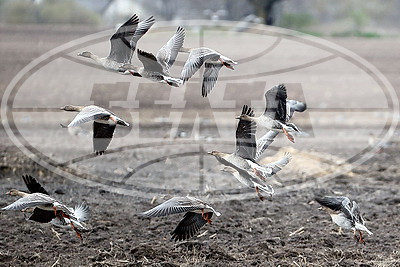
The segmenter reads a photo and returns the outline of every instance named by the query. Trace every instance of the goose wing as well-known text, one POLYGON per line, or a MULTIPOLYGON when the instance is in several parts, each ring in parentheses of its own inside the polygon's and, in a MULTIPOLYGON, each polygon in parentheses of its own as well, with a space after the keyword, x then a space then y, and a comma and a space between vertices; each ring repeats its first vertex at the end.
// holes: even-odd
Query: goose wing
POLYGON ((364 225, 365 223, 365 222, 362 216, 361 215, 359 206, 356 201, 353 201, 352 204, 351 210, 351 214, 352 214, 356 221, 364 225))
POLYGON ((205 65, 205 70, 203 75, 202 92, 202 96, 205 97, 209 94, 215 85, 218 78, 218 76, 219 72, 223 65, 223 64, 219 62, 217 63, 212 63, 206 62, 205 65))
POLYGON ((77 220, 81 222, 86 221, 89 219, 90 215, 90 209, 87 203, 85 202, 83 202, 75 206, 75 208, 73 212, 75 217, 77 218, 77 220))
POLYGON ((108 58, 117 62, 124 63, 129 63, 131 59, 132 54, 131 49, 131 41, 136 31, 139 20, 138 16, 135 14, 130 18, 122 25, 118 29, 111 37, 110 40, 111 45, 110 52, 108 58))
POLYGON ((258 160, 260 157, 264 152, 271 144, 279 133, 280 132, 270 130, 256 141, 257 145, 256 155, 255 160, 258 160))
POLYGON ((94 105, 90 105, 83 108, 76 116, 68 125, 67 127, 70 127, 78 125, 84 123, 102 118, 108 116, 112 115, 112 113, 103 108, 94 105))
POLYGON ((284 168, 292 159, 292 155, 289 153, 285 153, 284 157, 283 157, 277 161, 268 164, 265 166, 272 169, 272 174, 270 175, 274 175, 275 174, 284 168))
POLYGON ((202 47, 203 48, 192 49, 185 63, 181 73, 181 78, 184 82, 185 81, 189 80, 200 68, 207 60, 216 60, 220 57, 219 53, 211 49, 202 47))
POLYGON ((155 20, 153 16, 150 16, 150 17, 143 21, 139 22, 134 33, 130 43, 131 47, 131 57, 134 52, 136 48, 138 42, 141 37, 143 37, 143 35, 147 33, 147 32, 155 22, 155 20))
POLYGON ((27 218, 28 220, 37 222, 42 223, 48 223, 57 217, 55 216, 54 211, 44 210, 43 210, 39 208, 34 208, 34 210, 31 215, 27 218))
POLYGON ((146 52, 138 49, 138 52, 137 50, 139 60, 141 61, 146 71, 157 72, 163 74, 163 68, 157 60, 155 56, 151 53, 146 52))
POLYGON ((55 200, 47 195, 46 195, 39 193, 33 193, 19 199, 7 206, 1 209, 4 210, 22 210, 28 208, 33 208, 39 206, 51 206, 55 201, 55 200))
POLYGON ((181 27, 178 27, 176 31, 176 32, 166 44, 159 50, 156 56, 157 59, 160 64, 163 65, 164 72, 168 74, 169 70, 174 63, 178 54, 178 53, 182 46, 184 41, 185 35, 185 29, 181 27))
MULTIPOLYGON (((187 212, 177 226, 171 233, 171 239, 176 240, 174 241, 179 241, 188 239, 194 236, 207 222, 202 216, 201 214, 192 212, 187 212)), ((210 220, 213 214, 212 212, 207 212, 209 213, 205 213, 205 215, 207 214, 210 220)))
POLYGON ((269 117, 274 120, 277 120, 281 122, 285 122, 286 120, 286 103, 287 93, 286 88, 284 84, 280 84, 276 86, 275 86, 268 90, 265 94, 266 104, 266 108, 264 114, 264 115, 269 117))
POLYGON ((156 217, 165 216, 173 214, 182 213, 192 211, 200 210, 206 207, 205 206, 204 204, 200 202, 194 201, 186 197, 174 197, 155 207, 145 212, 141 213, 142 216, 149 217, 156 217))
POLYGON ((40 184, 35 178, 30 175, 23 175, 22 177, 24 182, 26 185, 30 193, 41 193, 46 195, 50 195, 49 194, 40 184))
MULTIPOLYGON (((248 121, 246 120, 240 119, 236 131, 236 155, 249 160, 254 160, 256 153, 256 141, 255 137, 256 127, 256 123, 252 121, 248 121)), ((250 116, 254 116, 254 112, 251 108, 246 105, 244 105, 242 109, 242 114, 250 116)))
POLYGON ((341 212, 343 212, 347 218, 352 219, 353 217, 351 213, 350 206, 350 202, 349 198, 341 196, 326 196, 321 198, 316 196, 315 200, 321 205, 334 211, 341 212))
POLYGON ((93 124, 93 144, 94 152, 95 152, 102 155, 109 145, 113 137, 113 136, 116 126, 115 124, 111 124, 101 123, 94 121, 93 124))

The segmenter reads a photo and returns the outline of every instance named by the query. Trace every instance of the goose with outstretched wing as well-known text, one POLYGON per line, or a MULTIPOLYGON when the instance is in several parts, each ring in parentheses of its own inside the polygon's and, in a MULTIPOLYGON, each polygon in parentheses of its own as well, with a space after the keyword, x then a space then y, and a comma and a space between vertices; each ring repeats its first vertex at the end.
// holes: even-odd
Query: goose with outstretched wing
MULTIPOLYGON (((258 160, 260 157, 264 152, 270 145, 274 140, 279 133, 279 132, 272 130, 270 130, 257 140, 257 150, 255 160, 258 160)), ((300 101, 294 100, 287 100, 286 103, 286 108, 287 112, 286 119, 286 123, 288 123, 293 116, 295 111, 296 112, 304 112, 307 108, 307 104, 300 101)))
POLYGON ((188 48, 182 47, 179 52, 190 53, 185 63, 181 73, 181 79, 185 82, 189 80, 201 67, 204 63, 205 69, 203 74, 202 91, 202 96, 205 97, 209 94, 215 85, 217 81, 220 69, 224 66, 230 69, 234 70, 233 64, 234 66, 238 63, 231 59, 212 49, 206 47, 194 48, 188 48))
POLYGON ((48 192, 39 184, 35 178, 29 175, 24 175, 22 177, 30 193, 23 192, 16 189, 12 189, 5 194, 21 197, 18 200, 1 209, 4 210, 20 210, 30 215, 24 217, 28 220, 43 223, 51 223, 57 226, 61 226, 61 221, 64 226, 71 226, 81 240, 82 238, 79 230, 85 230, 87 229, 83 222, 89 218, 89 208, 85 202, 78 205, 73 209, 66 206, 59 201, 49 196, 48 192))
POLYGON ((84 123, 88 122, 93 121, 93 144, 94 152, 98 155, 102 155, 105 151, 109 145, 113 137, 114 132, 117 125, 121 125, 126 127, 130 124, 115 115, 115 114, 101 107, 95 105, 83 106, 66 105, 60 108, 61 110, 68 111, 79 112, 73 120, 69 124, 65 126, 61 124, 61 126, 66 128, 75 126, 84 123))
POLYGON ((257 117, 253 116, 249 116, 245 114, 240 115, 239 118, 256 122, 258 126, 264 127, 264 128, 278 132, 283 132, 287 137, 290 141, 294 143, 294 137, 288 132, 300 132, 298 128, 292 123, 287 123, 287 109, 286 105, 287 97, 287 93, 286 88, 284 84, 280 84, 275 86, 268 90, 265 94, 266 105, 265 112, 261 116, 257 117))
POLYGON ((365 220, 361 215, 360 210, 358 204, 354 201, 351 202, 349 198, 344 196, 325 196, 323 197, 316 197, 315 200, 317 202, 321 205, 323 210, 327 211, 331 217, 332 221, 340 227, 339 232, 341 232, 341 228, 348 229, 352 229, 354 233, 354 237, 361 243, 365 243, 362 235, 362 231, 367 232, 370 236, 372 233, 365 225, 365 220), (359 232, 359 237, 355 236, 357 231, 359 232))
MULTIPOLYGON (((271 195, 274 193, 272 186, 266 184, 266 179, 279 171, 278 167, 278 163, 263 166, 259 164, 254 160, 256 153, 256 148, 257 148, 255 135, 256 129, 256 123, 253 121, 239 119, 239 122, 236 131, 236 151, 233 153, 227 153, 215 151, 208 152, 212 155, 221 163, 227 167, 221 170, 230 173, 240 182, 245 185, 256 190, 256 193, 260 200, 264 200, 264 197, 261 195, 260 190, 271 195)), ((245 104, 242 109, 242 115, 254 116, 254 111, 245 104)), ((287 155, 280 161, 282 168, 290 161, 291 157, 287 155), (287 163, 282 163, 285 161, 285 157, 287 158, 287 163)))
POLYGON ((139 214, 144 217, 156 217, 172 215, 172 214, 185 213, 183 219, 179 222, 177 226, 171 233, 172 239, 177 241, 178 240, 184 240, 188 239, 192 237, 207 223, 211 224, 211 219, 213 215, 219 216, 222 215, 211 206, 205 202, 199 199, 192 197, 187 196, 185 197, 174 197, 151 209, 147 211, 139 214))
POLYGON ((142 77, 153 81, 162 83, 166 83, 171 86, 178 87, 183 83, 181 79, 171 77, 169 74, 169 71, 176 59, 179 50, 183 44, 185 35, 185 29, 181 27, 178 27, 174 35, 170 39, 158 52, 156 56, 151 53, 143 51, 138 49, 137 54, 139 59, 143 65, 143 67, 138 67, 131 64, 125 64, 120 67, 120 71, 127 72, 131 73, 134 76, 142 77))
POLYGON ((136 47, 139 40, 150 28, 154 24, 154 20, 153 16, 150 17, 143 21, 139 22, 139 17, 135 14, 117 29, 117 30, 110 38, 110 51, 108 57, 100 57, 96 55, 91 52, 87 51, 79 53, 78 56, 89 58, 95 61, 95 63, 103 67, 108 70, 112 71, 121 72, 120 69, 123 65, 131 63, 131 59, 136 47))

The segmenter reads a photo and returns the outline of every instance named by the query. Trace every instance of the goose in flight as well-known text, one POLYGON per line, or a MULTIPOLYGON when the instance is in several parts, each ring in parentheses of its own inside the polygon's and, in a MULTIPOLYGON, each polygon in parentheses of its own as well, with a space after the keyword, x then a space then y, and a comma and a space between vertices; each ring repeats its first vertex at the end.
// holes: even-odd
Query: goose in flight
POLYGON ((287 108, 286 104, 287 98, 287 93, 286 88, 284 84, 280 84, 276 86, 274 86, 265 93, 266 105, 265 113, 258 117, 250 116, 243 114, 235 118, 240 119, 247 120, 256 122, 259 126, 275 131, 284 133, 290 141, 294 143, 294 137, 288 132, 300 132, 300 131, 295 124, 287 122, 287 108))
MULTIPOLYGON (((274 140, 275 138, 279 133, 279 132, 271 130, 270 130, 257 140, 257 147, 255 160, 258 160, 260 157, 264 152, 270 145, 274 140)), ((304 112, 307 108, 307 104, 300 101, 294 100, 287 100, 286 103, 287 110, 287 114, 286 123, 288 123, 293 116, 295 111, 296 112, 304 112)))
POLYGON ((75 126, 86 122, 93 121, 93 142, 94 152, 98 155, 103 155, 110 143, 112 138, 117 124, 128 127, 129 123, 125 122, 125 121, 118 117, 113 113, 101 107, 93 105, 85 106, 79 106, 67 105, 60 108, 61 110, 79 112, 73 120, 66 126, 61 124, 62 127, 66 128, 75 126))
POLYGON ((365 243, 362 235, 362 231, 365 231, 370 235, 374 234, 365 226, 365 221, 360 212, 360 209, 355 200, 351 202, 348 197, 340 196, 326 196, 322 197, 316 197, 315 200, 321 205, 323 210, 327 211, 331 215, 332 221, 340 227, 340 233, 342 228, 347 229, 352 229, 354 233, 354 236, 357 241, 361 243, 365 243), (357 231, 359 232, 359 237, 355 236, 357 231))
POLYGON ((233 64, 234 66, 238 63, 227 57, 212 49, 206 47, 194 48, 188 48, 182 47, 178 52, 190 53, 185 63, 181 73, 181 79, 184 82, 188 81, 201 67, 204 63, 205 68, 203 76, 202 89, 202 96, 205 97, 209 94, 215 85, 217 80, 220 69, 224 66, 232 70, 234 70, 233 64))
POLYGON ((4 210, 18 210, 31 213, 26 218, 27 220, 42 223, 51 223, 57 226, 66 226, 70 225, 80 239, 82 239, 80 231, 83 230, 88 230, 83 222, 89 218, 89 208, 85 202, 78 205, 73 209, 66 206, 60 202, 49 196, 48 192, 38 183, 36 179, 29 175, 24 175, 23 179, 30 193, 23 192, 16 189, 12 189, 5 194, 22 197, 16 201, 1 209, 4 210))
POLYGON ((155 56, 151 53, 146 52, 138 49, 137 55, 139 59, 142 63, 144 67, 138 67, 131 64, 124 64, 120 69, 120 71, 126 72, 126 71, 130 72, 133 76, 143 77, 156 82, 166 83, 171 86, 179 87, 183 83, 181 79, 170 77, 169 73, 169 69, 171 68, 175 61, 179 51, 183 44, 185 36, 185 29, 181 27, 178 27, 175 33, 165 45, 159 50, 155 56))
POLYGON ((151 209, 147 211, 139 214, 142 216, 147 217, 156 217, 172 215, 172 214, 185 213, 183 219, 179 222, 177 226, 171 233, 171 239, 177 241, 184 240, 188 239, 192 237, 207 223, 211 224, 211 219, 214 213, 216 216, 220 216, 221 214, 208 204, 201 200, 193 197, 185 196, 187 197, 174 197, 151 209))
MULTIPOLYGON (((266 184, 266 178, 267 178, 275 174, 290 162, 291 158, 291 155, 286 155, 281 159, 279 161, 262 166, 257 163, 254 159, 256 155, 256 138, 255 140, 256 123, 252 121, 240 119, 236 131, 236 151, 233 153, 227 153, 215 151, 208 152, 215 157, 218 161, 229 168, 222 169, 223 171, 232 173, 240 182, 249 187, 255 188, 257 196, 262 200, 265 198, 260 194, 259 190, 263 191, 271 195, 274 193, 272 186, 266 184)), ((254 111, 246 105, 244 105, 242 111, 242 115, 254 116, 254 111)))
POLYGON ((87 51, 79 53, 78 55, 83 57, 90 58, 103 67, 108 70, 120 72, 120 67, 125 64, 130 63, 138 41, 150 28, 155 22, 153 16, 150 17, 143 21, 139 22, 139 17, 135 14, 123 24, 120 26, 116 32, 111 36, 110 40, 111 46, 109 54, 107 57, 100 57, 92 53, 87 51))

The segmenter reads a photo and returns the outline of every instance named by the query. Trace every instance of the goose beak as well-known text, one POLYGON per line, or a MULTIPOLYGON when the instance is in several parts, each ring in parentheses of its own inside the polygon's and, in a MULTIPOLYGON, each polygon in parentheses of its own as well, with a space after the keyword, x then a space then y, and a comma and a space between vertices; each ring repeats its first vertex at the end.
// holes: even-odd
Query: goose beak
POLYGON ((241 116, 236 116, 235 119, 241 119, 241 116))
POLYGON ((11 195, 10 191, 8 191, 4 194, 7 195, 11 195))
POLYGON ((212 155, 213 155, 213 152, 209 151, 209 152, 206 153, 212 155))

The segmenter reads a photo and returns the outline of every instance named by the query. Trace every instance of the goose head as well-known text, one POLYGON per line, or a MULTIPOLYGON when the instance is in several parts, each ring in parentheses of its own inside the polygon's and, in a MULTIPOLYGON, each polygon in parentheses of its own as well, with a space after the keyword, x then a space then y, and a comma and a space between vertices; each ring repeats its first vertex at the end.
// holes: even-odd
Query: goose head
POLYGON ((235 117, 235 119, 245 120, 246 121, 253 121, 253 118, 245 114, 241 114, 241 115, 235 117))
POLYGON ((81 111, 82 107, 78 106, 68 105, 64 105, 66 106, 60 107, 60 110, 69 111, 79 111, 77 112, 81 111))
POLYGON ((27 193, 19 191, 20 190, 14 189, 12 189, 5 193, 6 195, 17 196, 22 196, 22 197, 26 195, 27 193))
POLYGON ((94 55, 90 52, 86 51, 85 51, 78 54, 78 56, 80 56, 90 58, 94 55))
POLYGON ((212 152, 207 152, 207 153, 216 157, 222 158, 225 154, 226 156, 226 153, 215 151, 210 151, 212 152))

